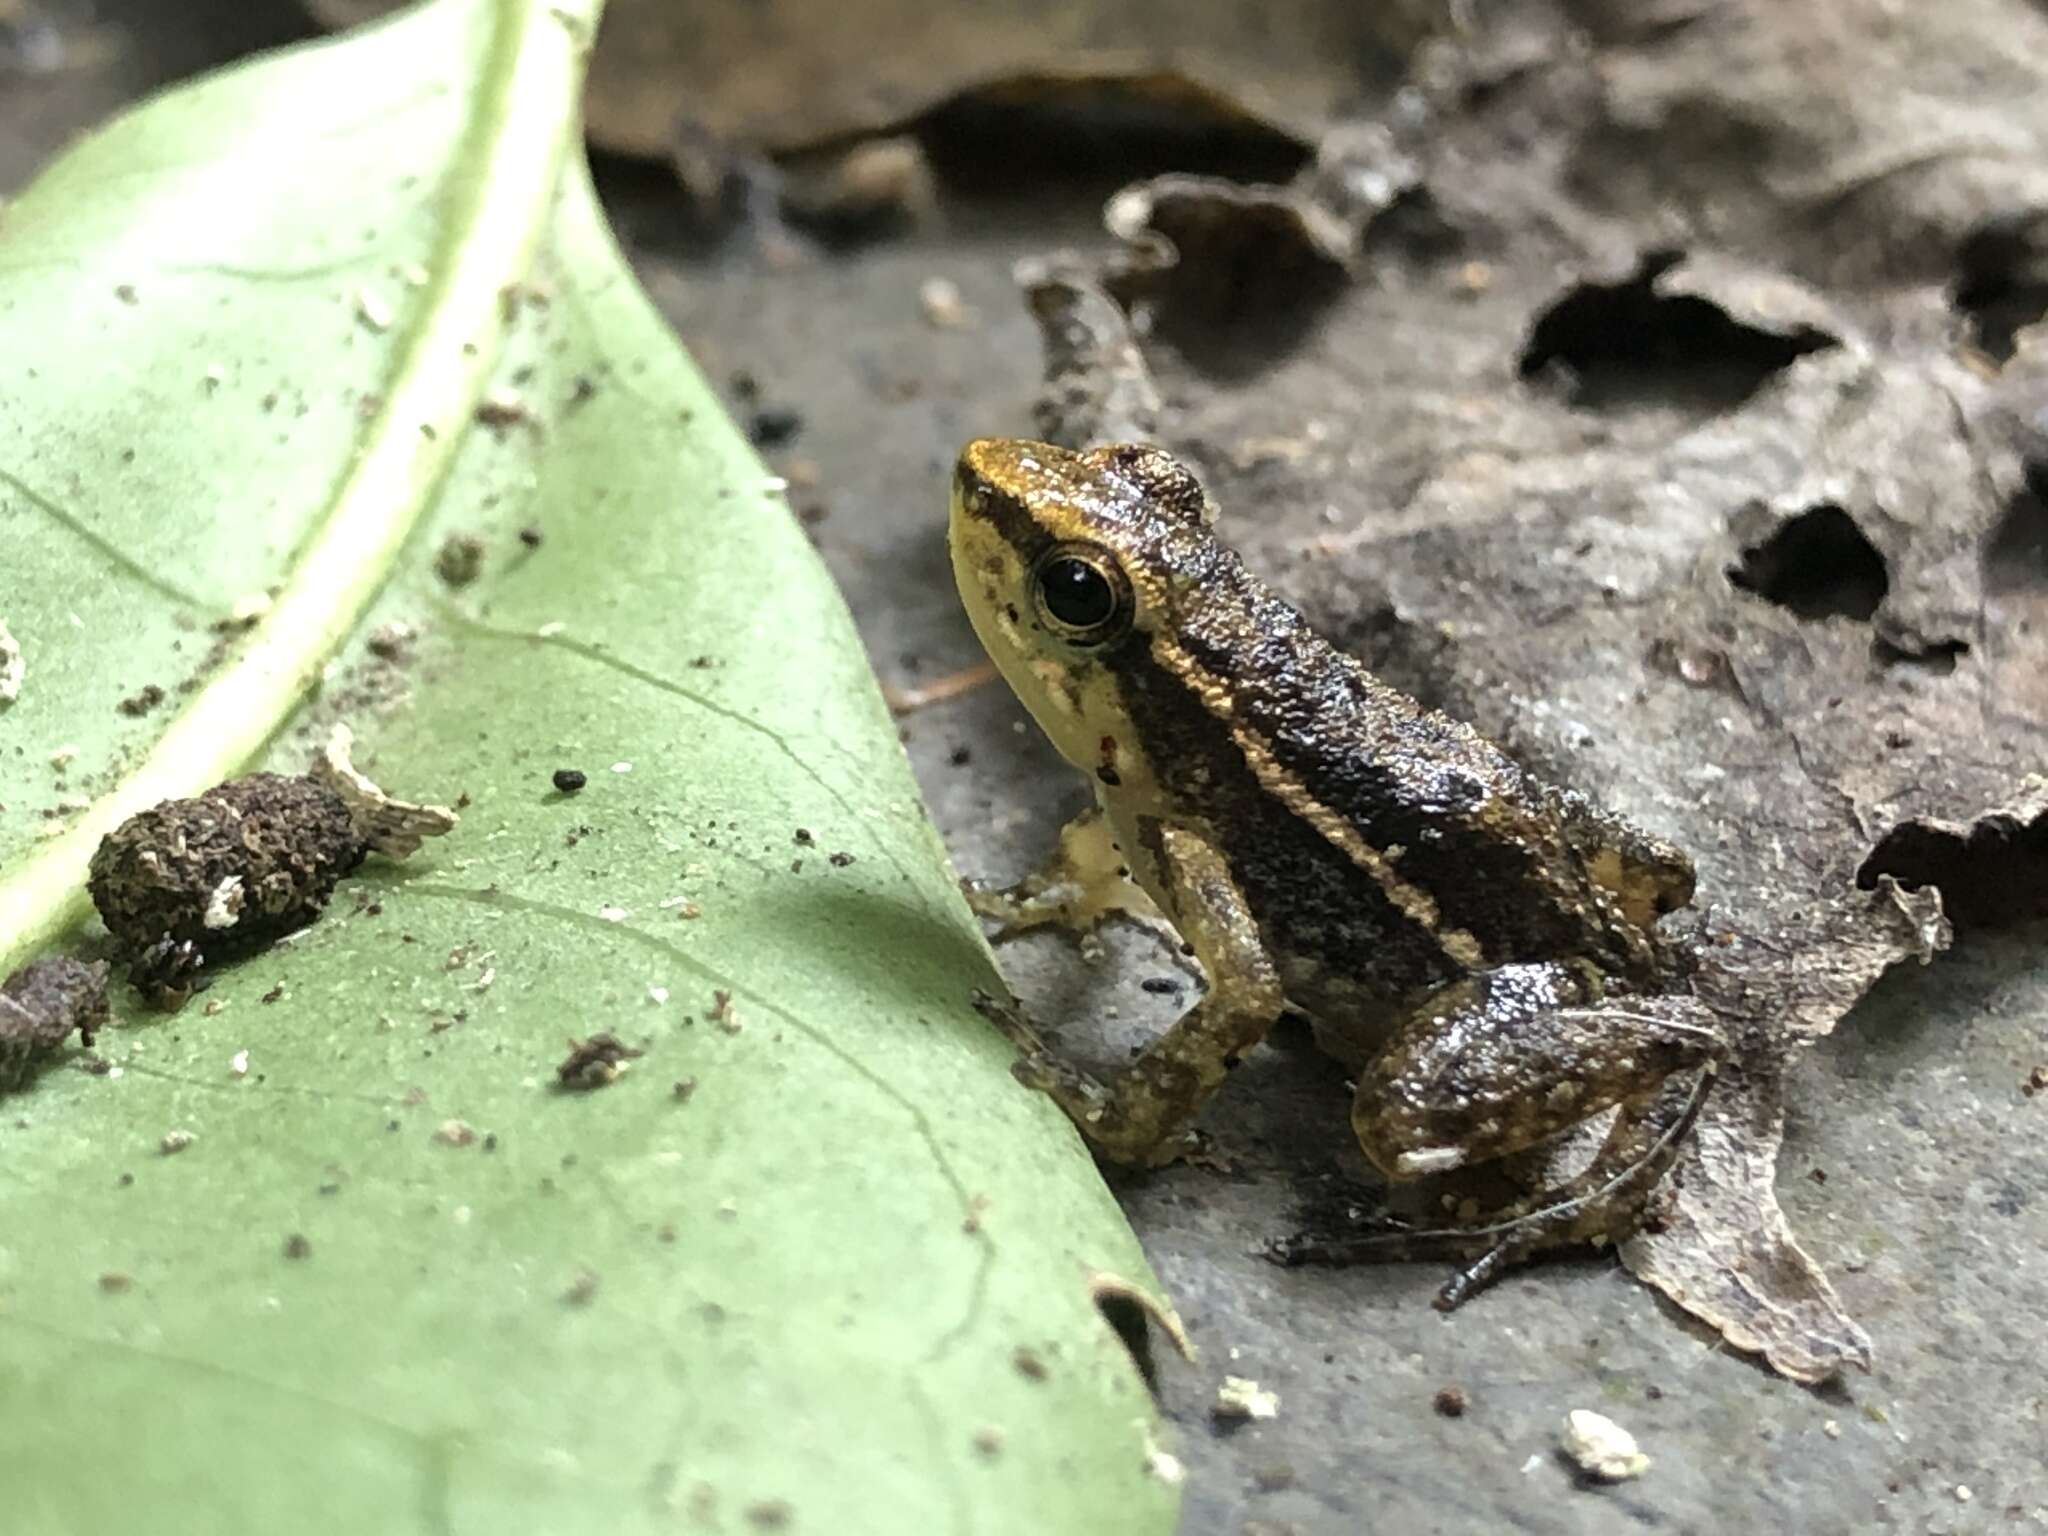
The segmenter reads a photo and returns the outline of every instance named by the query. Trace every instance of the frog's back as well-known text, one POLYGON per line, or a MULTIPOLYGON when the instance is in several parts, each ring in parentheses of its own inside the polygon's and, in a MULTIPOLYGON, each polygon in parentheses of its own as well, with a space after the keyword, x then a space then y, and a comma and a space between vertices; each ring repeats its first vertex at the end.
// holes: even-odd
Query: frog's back
POLYGON ((1514 961, 1584 955, 1618 975, 1641 969, 1645 940, 1621 916, 1558 812, 1562 798, 1472 729, 1393 690, 1314 633, 1304 618, 1245 571, 1236 556, 1216 545, 1214 559, 1174 623, 1156 629, 1126 684, 1134 710, 1153 714, 1144 737, 1167 748, 1159 768, 1178 801, 1211 825, 1278 948, 1292 951, 1296 987, 1315 973, 1351 976, 1396 996, 1465 972, 1514 961), (1210 719, 1224 713, 1230 728, 1174 751, 1171 696, 1205 699, 1210 719))

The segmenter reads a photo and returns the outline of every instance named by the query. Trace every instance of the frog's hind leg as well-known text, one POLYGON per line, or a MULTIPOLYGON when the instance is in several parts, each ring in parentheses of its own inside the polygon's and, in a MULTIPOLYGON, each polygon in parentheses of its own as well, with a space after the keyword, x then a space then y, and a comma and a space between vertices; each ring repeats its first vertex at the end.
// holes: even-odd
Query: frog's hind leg
POLYGON ((1133 882, 1127 862, 1115 843, 1108 820, 1099 806, 1091 806, 1064 826, 1055 851, 1042 867, 1007 887, 990 888, 968 880, 961 885, 970 906, 978 914, 996 922, 990 937, 998 943, 1047 925, 1055 925, 1084 934, 1117 914, 1155 923, 1161 919, 1157 909, 1145 892, 1133 882))
POLYGON ((1425 1251, 1484 1252, 1445 1287, 1438 1304, 1452 1308, 1517 1260, 1550 1246, 1625 1236, 1639 1225, 1647 1199, 1680 1150, 1724 1051, 1722 1035, 1706 1007, 1688 996, 1602 996, 1598 973, 1577 964, 1505 966, 1445 988, 1411 1012, 1390 1045, 1360 1073, 1352 1120, 1365 1156, 1392 1180, 1443 1172, 1537 1146, 1605 1110, 1620 1108, 1592 1164, 1568 1182, 1465 1227, 1431 1232, 1400 1230, 1329 1242, 1310 1240, 1285 1247, 1275 1256, 1294 1263, 1419 1256, 1425 1251))
POLYGON ((1347 1265, 1355 1263, 1455 1259, 1461 1266, 1440 1289, 1434 1305, 1445 1312, 1456 1308, 1518 1262, 1552 1246, 1622 1237, 1637 1229, 1654 1190, 1676 1160, 1704 1102, 1713 1075, 1710 1068, 1691 1081, 1670 1081, 1650 1103, 1624 1103, 1592 1164, 1577 1177, 1532 1199, 1477 1217, 1468 1225, 1430 1229, 1381 1218, 1368 1231, 1302 1234, 1268 1243, 1266 1256, 1283 1265, 1347 1265))
POLYGON ((1192 832, 1154 828, 1148 835, 1156 844, 1147 850, 1154 860, 1177 928, 1199 960, 1209 984, 1200 1000, 1123 1069, 1102 1083, 1054 1055, 1014 1007, 977 997, 978 1005, 1022 1050, 1014 1075, 1056 1099, 1100 1154, 1116 1162, 1160 1165, 1184 1151, 1188 1126, 1244 1053, 1263 1038, 1286 1004, 1280 981, 1265 951, 1256 924, 1222 857, 1192 832))

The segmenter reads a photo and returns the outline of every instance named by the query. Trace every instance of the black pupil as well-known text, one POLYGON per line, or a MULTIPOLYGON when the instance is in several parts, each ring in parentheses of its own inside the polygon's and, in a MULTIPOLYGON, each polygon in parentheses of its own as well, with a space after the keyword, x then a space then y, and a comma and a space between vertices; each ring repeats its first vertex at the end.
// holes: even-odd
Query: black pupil
POLYGON ((1088 629, 1102 625, 1114 615, 1115 597, 1109 582, 1095 566, 1080 558, 1062 557, 1048 563, 1041 577, 1044 600, 1048 612, 1061 623, 1076 629, 1088 629))

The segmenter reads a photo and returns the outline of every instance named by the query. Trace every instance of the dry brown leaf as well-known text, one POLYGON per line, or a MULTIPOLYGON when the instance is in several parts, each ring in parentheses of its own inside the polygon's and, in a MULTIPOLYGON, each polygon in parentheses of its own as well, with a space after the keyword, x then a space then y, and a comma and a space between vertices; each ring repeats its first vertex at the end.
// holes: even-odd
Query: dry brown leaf
MULTIPOLYGON (((960 95, 1000 86, 1034 93, 1098 81, 1121 82, 1168 105, 1253 121, 1313 143, 1373 75, 1390 79, 1417 42, 1445 24, 1445 8, 1422 0, 1362 7, 1345 0, 1283 0, 1251 7, 1228 0, 1104 0, 1088 4, 885 0, 854 6, 817 6, 790 0, 611 0, 592 67, 588 115, 591 133, 607 149, 665 159, 682 119, 737 147, 779 153, 895 128, 960 95)), ((398 0, 306 0, 311 13, 330 26, 352 25, 393 9, 398 0)))

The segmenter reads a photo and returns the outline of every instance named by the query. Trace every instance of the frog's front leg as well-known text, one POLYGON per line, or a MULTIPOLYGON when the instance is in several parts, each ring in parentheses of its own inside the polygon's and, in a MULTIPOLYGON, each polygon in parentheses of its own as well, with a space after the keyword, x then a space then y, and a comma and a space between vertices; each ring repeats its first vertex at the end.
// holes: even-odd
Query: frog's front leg
POLYGON ((961 887, 973 911, 998 923, 990 937, 998 943, 1051 923, 1085 933, 1112 916, 1122 914, 1156 921, 1159 915, 1149 897, 1132 880, 1127 862, 1115 843, 1109 822, 1098 804, 1079 814, 1063 827, 1054 853, 1041 868, 1008 887, 990 888, 966 880, 961 887))
POLYGON ((1538 963, 1503 967, 1445 988, 1412 1012, 1389 1046, 1360 1074, 1353 1110, 1353 1126, 1367 1158, 1392 1180, 1443 1172, 1534 1146, 1615 1105, 1621 1110, 1590 1166, 1573 1180, 1465 1227, 1438 1231, 1399 1231, 1330 1242, 1299 1242, 1280 1255, 1294 1262, 1340 1262, 1479 1248, 1481 1256, 1445 1286, 1438 1304, 1453 1307, 1513 1263, 1547 1246, 1625 1236, 1637 1226, 1650 1193, 1675 1158, 1724 1050, 1723 1036, 1705 1006, 1686 996, 1605 996, 1591 967, 1538 963))
POLYGON ((1285 1006, 1281 986, 1251 913, 1223 858, 1193 832, 1158 828, 1154 861, 1174 923, 1206 973, 1207 989, 1195 1006, 1107 1082, 1098 1081, 1053 1054, 1016 1010, 983 999, 983 1011, 1017 1042, 1023 1053, 1013 1070, 1020 1081, 1047 1092, 1066 1110, 1094 1147, 1111 1161, 1158 1166, 1183 1152, 1190 1123, 1245 1052, 1262 1039, 1285 1006))

